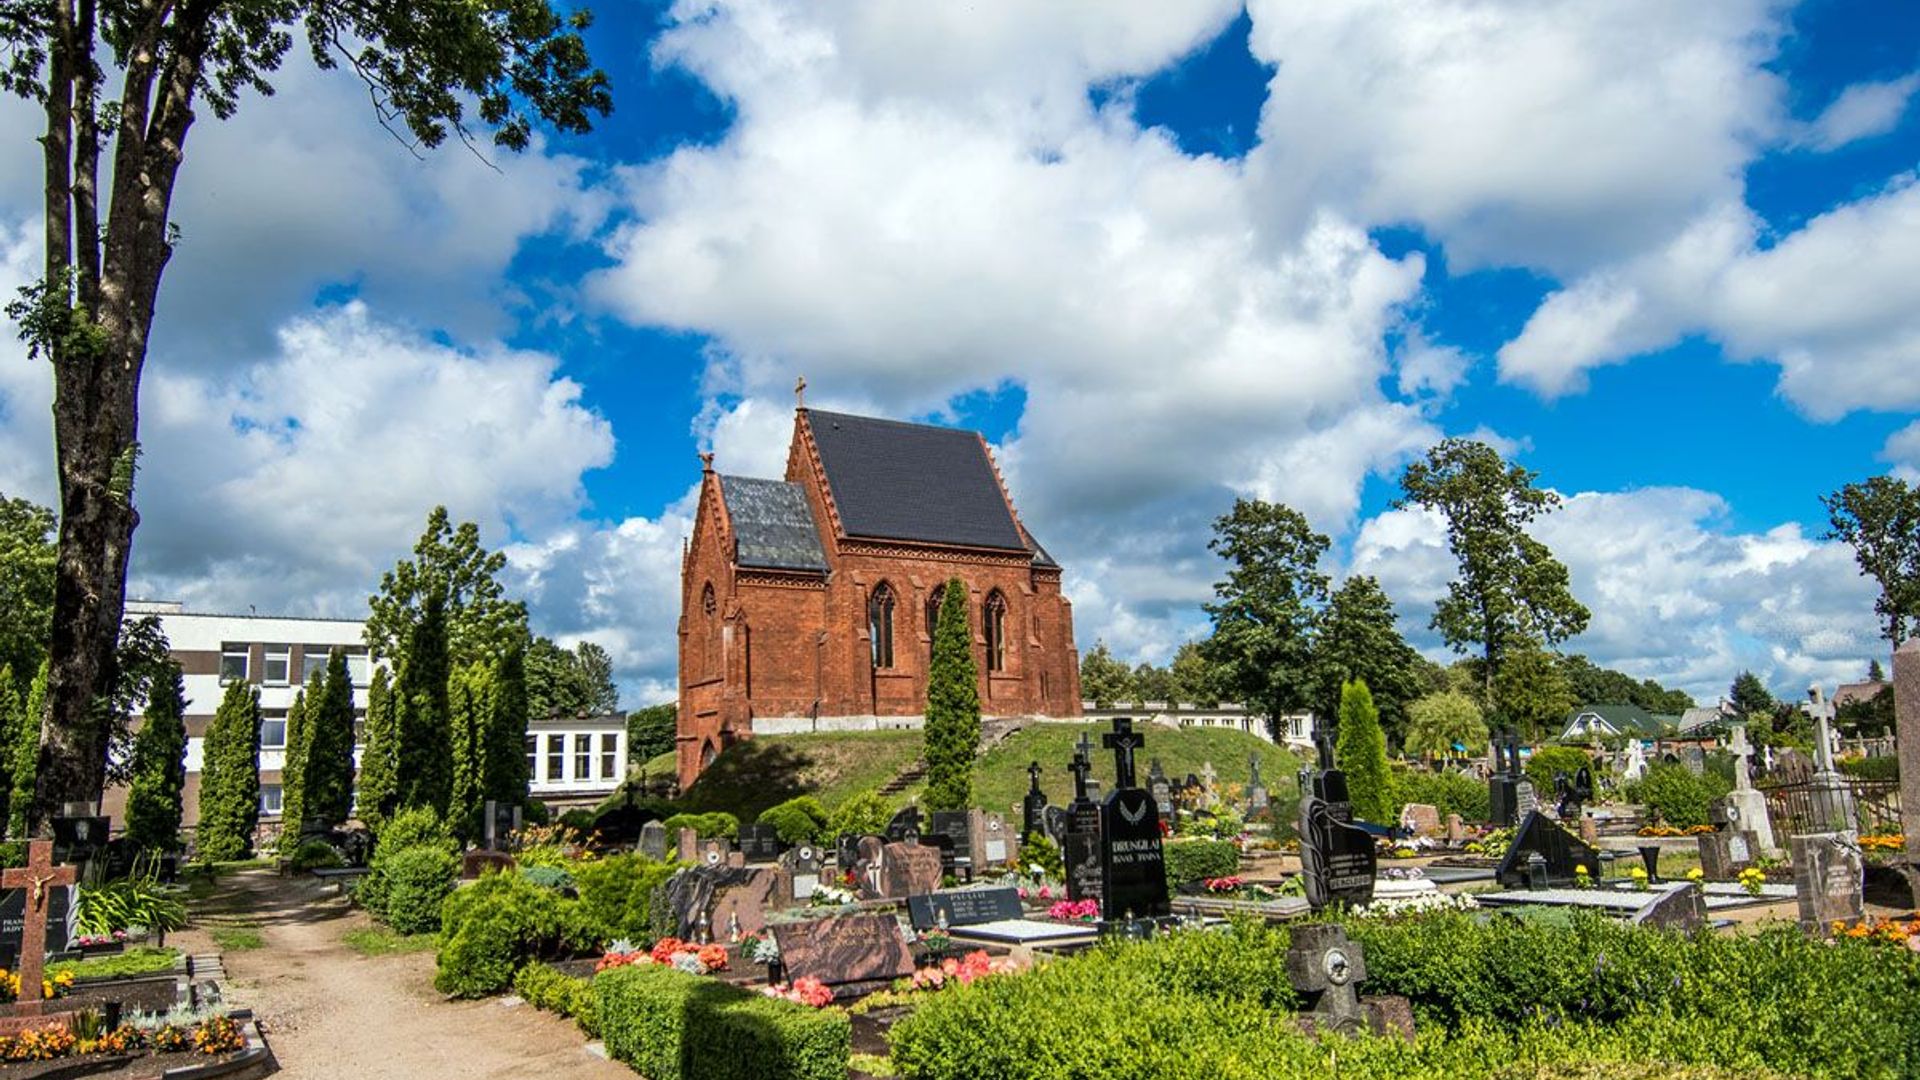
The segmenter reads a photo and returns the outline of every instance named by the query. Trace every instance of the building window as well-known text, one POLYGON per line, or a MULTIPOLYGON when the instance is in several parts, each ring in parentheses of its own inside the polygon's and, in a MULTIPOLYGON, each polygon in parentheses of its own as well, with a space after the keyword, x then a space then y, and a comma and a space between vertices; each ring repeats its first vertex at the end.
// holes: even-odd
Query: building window
POLYGON ((357 687, 365 687, 371 685, 371 660, 369 654, 362 652, 348 654, 347 659, 348 671, 351 684, 357 687))
POLYGON ((1006 668, 1005 630, 1006 612, 1006 602, 1003 595, 996 589, 990 593, 985 603, 983 620, 985 637, 987 670, 992 673, 1004 672, 1006 668))
POLYGON ((943 584, 934 586, 928 597, 926 614, 926 631, 929 641, 929 660, 933 652, 933 642, 936 637, 940 613, 944 600, 946 586, 943 584))
POLYGON ((268 645, 265 649, 262 682, 269 685, 285 685, 289 682, 290 664, 290 645, 268 645))
POLYGON ((617 766, 618 734, 610 732, 601 734, 601 780, 615 780, 617 776, 617 766))
POLYGON ((565 735, 553 734, 548 736, 547 747, 547 773, 545 780, 549 783, 562 782, 565 778, 565 735))
POLYGON ((249 648, 244 644, 223 643, 220 671, 220 681, 223 685, 231 682, 248 680, 249 648))
POLYGON ((536 781, 540 779, 538 771, 538 737, 530 734, 524 737, 524 745, 527 761, 528 777, 530 781, 536 781))
POLYGON ((894 594, 888 583, 882 582, 875 589, 870 598, 869 611, 873 661, 873 666, 878 669, 891 669, 894 665, 893 638, 893 627, 895 604, 894 594))
POLYGON ((283 787, 279 784, 261 784, 259 791, 259 808, 262 816, 277 816, 282 813, 283 805, 283 787))
POLYGON ((271 714, 263 712, 260 724, 260 750, 284 750, 286 746, 287 723, 285 713, 271 714))
POLYGON ((578 781, 586 781, 592 779, 592 755, 593 735, 584 733, 574 735, 575 754, 573 777, 578 781))
POLYGON ((310 682, 316 674, 324 675, 329 663, 332 646, 316 645, 307 645, 302 647, 301 672, 301 683, 310 682))

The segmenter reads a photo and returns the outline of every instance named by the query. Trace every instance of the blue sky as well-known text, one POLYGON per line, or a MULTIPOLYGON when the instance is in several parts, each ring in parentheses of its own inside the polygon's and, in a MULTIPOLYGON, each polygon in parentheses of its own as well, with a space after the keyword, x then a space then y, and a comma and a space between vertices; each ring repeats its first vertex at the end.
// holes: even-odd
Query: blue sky
MULTIPOLYGON (((459 152, 416 160, 376 128, 345 81, 292 65, 276 98, 196 129, 177 214, 188 240, 169 275, 142 409, 149 454, 134 585, 197 605, 353 613, 436 501, 477 522, 508 554, 542 631, 611 648, 631 704, 671 694, 678 555, 701 449, 735 472, 779 471, 798 373, 819 405, 977 426, 996 444, 1026 521, 1067 566, 1080 642, 1155 661, 1204 628, 1207 523, 1241 494, 1291 502, 1336 539, 1331 570, 1379 575, 1417 645, 1440 654, 1424 623, 1450 572, 1432 520, 1390 507, 1399 468, 1437 437, 1470 433, 1496 441, 1568 499, 1541 534, 1567 562, 1596 622, 1571 648, 1709 698, 1749 666, 1784 693, 1854 677, 1884 648, 1848 552, 1822 540, 1821 493, 1876 472, 1920 470, 1920 187, 1920 7, 1743 0, 1700 6, 1641 0, 1428 0, 1321 5, 1282 0, 965 7, 692 0, 603 6, 589 41, 614 80, 617 110, 590 135, 551 139, 493 171, 459 152)), ((42 375, 0 344, 0 490, 51 498, 42 375)), ((0 286, 31 266, 37 178, 19 153, 0 166, 0 286)), ((0 140, 24 146, 32 114, 0 106, 0 140)))

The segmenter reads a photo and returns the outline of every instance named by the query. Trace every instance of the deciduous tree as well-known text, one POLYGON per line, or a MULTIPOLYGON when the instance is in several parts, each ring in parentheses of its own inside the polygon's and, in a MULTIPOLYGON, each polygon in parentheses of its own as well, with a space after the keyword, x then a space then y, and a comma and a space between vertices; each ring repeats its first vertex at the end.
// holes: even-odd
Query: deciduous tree
POLYGON ((380 593, 369 598, 370 612, 363 635, 373 653, 404 665, 411 634, 424 618, 429 598, 439 596, 445 652, 451 664, 462 664, 499 656, 508 648, 524 644, 528 632, 525 604, 507 599, 498 576, 506 566, 505 554, 487 551, 480 543, 478 525, 469 521, 453 527, 445 506, 433 508, 411 558, 401 560, 382 577, 380 593))
POLYGON ((1103 640, 1096 640, 1094 646, 1081 659, 1080 672, 1083 697, 1102 708, 1110 707, 1117 701, 1135 701, 1132 670, 1123 662, 1114 657, 1103 640))
POLYGON ((1180 701, 1197 704, 1203 707, 1213 707, 1220 702, 1219 674, 1212 663, 1207 660, 1199 642, 1189 640, 1183 643, 1176 652, 1169 669, 1173 680, 1175 694, 1180 701))
POLYGON ((1410 703, 1407 708, 1408 720, 1404 745, 1407 753, 1428 756, 1448 757, 1456 754, 1455 745, 1474 753, 1488 745, 1490 735, 1479 708, 1466 694, 1451 690, 1425 695, 1410 703))
POLYGON ((1528 524, 1559 505, 1557 494, 1534 486, 1535 472, 1508 463, 1492 447, 1478 441, 1454 438, 1431 447, 1424 459, 1409 464, 1402 477, 1400 507, 1415 506, 1439 513, 1445 519, 1449 548, 1458 563, 1458 575, 1437 607, 1431 625, 1456 652, 1479 651, 1485 690, 1498 715, 1505 711, 1497 693, 1501 668, 1510 653, 1556 645, 1585 629, 1591 613, 1570 593, 1568 571, 1545 546, 1526 531, 1528 524))
POLYGON ((1853 547, 1861 573, 1874 579, 1881 589, 1874 607, 1882 622, 1883 636, 1897 648, 1911 635, 1920 631, 1920 488, 1892 476, 1876 476, 1865 481, 1846 485, 1821 499, 1829 514, 1830 527, 1826 538, 1844 540, 1853 547))
POLYGON ((111 695, 132 536, 139 520, 132 497, 139 445, 137 401, 162 279, 178 239, 171 212, 191 128, 203 111, 229 119, 247 91, 271 92, 270 79, 300 35, 322 68, 347 67, 366 84, 374 115, 386 128, 431 148, 452 134, 469 146, 488 129, 495 144, 515 151, 529 146, 536 119, 566 131, 585 131, 611 104, 605 75, 592 67, 580 33, 589 18, 559 13, 547 0, 414 0, 408 3, 283 0, 271 4, 192 0, 8 0, 0 5, 0 88, 31 100, 45 116, 42 150, 44 261, 42 274, 9 308, 33 356, 50 360, 60 524, 50 639, 49 713, 40 797, 47 804, 99 798, 109 755, 106 717, 95 703, 111 695))
POLYGON ((629 762, 642 763, 674 750, 677 724, 677 706, 673 701, 644 708, 630 714, 628 720, 629 762))
POLYGON ((1379 711, 1383 729, 1397 738, 1403 736, 1407 704, 1421 693, 1422 660, 1398 632, 1393 604, 1374 577, 1354 574, 1336 590, 1315 621, 1313 645, 1314 692, 1311 706, 1320 717, 1336 714, 1344 683, 1354 679, 1364 680, 1379 711))
POLYGON ((1328 579, 1317 567, 1329 538, 1312 530, 1304 516, 1289 506, 1239 498, 1230 513, 1216 520, 1209 546, 1229 562, 1227 577, 1214 585, 1216 601, 1205 606, 1214 623, 1213 635, 1202 645, 1203 655, 1216 666, 1223 691, 1267 715, 1271 727, 1284 715, 1312 705, 1313 660, 1312 633, 1318 605, 1326 600, 1328 579))
POLYGON ((0 828, 10 820, 9 808, 12 800, 12 766, 16 749, 20 742, 20 728, 24 721, 25 705, 10 665, 0 663, 0 828))
POLYGON ((21 674, 37 671, 45 656, 50 632, 55 577, 56 522, 52 511, 27 500, 0 496, 0 663, 21 674))
POLYGON ((964 582, 957 578, 947 583, 936 625, 930 665, 925 723, 925 752, 928 782, 924 803, 929 810, 963 810, 970 804, 972 770, 981 732, 977 666, 973 652, 967 605, 968 591, 964 582))

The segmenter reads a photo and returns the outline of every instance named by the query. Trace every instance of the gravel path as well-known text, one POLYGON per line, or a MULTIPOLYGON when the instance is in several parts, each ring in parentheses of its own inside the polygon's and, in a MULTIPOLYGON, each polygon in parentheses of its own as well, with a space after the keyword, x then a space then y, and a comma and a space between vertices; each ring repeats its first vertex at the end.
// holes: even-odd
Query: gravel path
MULTIPOLYGON (((636 1080, 636 1073, 585 1050, 585 1038, 571 1021, 523 1005, 505 1006, 500 999, 449 1003, 432 989, 433 959, 430 951, 368 958, 344 946, 342 934, 369 921, 312 879, 284 879, 261 869, 222 878, 220 891, 204 909, 258 925, 267 945, 260 949, 225 954, 228 1003, 254 1009, 288 1080, 438 1078, 449 1080, 538 1077, 544 1080, 636 1080)), ((187 931, 177 944, 197 954, 211 949, 201 931, 187 931)))

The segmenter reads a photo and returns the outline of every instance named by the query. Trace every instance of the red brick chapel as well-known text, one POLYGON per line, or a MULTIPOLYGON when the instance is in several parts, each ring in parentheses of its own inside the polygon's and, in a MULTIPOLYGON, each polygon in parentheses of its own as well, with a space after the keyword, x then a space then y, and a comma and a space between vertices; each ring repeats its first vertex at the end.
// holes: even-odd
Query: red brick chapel
POLYGON ((785 478, 776 480, 717 474, 706 454, 693 532, 684 553, 679 645, 678 777, 687 786, 723 748, 760 731, 839 730, 914 724, 924 712, 933 621, 947 580, 965 582, 984 716, 1079 716, 1080 689, 1070 603, 1061 593, 1061 569, 1021 523, 985 441, 977 432, 799 408, 796 413, 785 478))

